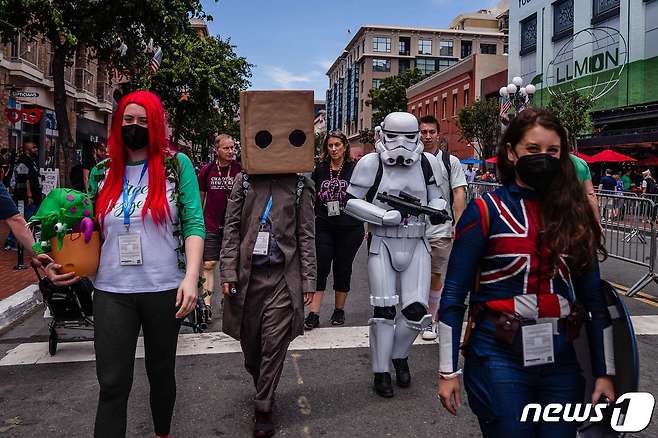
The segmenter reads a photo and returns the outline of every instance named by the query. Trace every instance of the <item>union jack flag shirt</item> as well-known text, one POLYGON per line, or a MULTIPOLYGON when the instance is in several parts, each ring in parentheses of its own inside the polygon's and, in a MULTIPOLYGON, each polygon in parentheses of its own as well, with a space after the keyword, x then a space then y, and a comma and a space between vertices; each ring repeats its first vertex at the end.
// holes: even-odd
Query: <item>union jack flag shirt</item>
MULTIPOLYGON (((458 351, 465 308, 464 304, 469 291, 471 304, 478 302, 495 311, 518 315, 528 319, 551 318, 560 318, 568 316, 577 297, 589 312, 605 311, 605 303, 600 288, 599 268, 596 259, 590 272, 576 275, 570 271, 566 258, 561 257, 557 266, 550 264, 546 242, 552 237, 540 234, 542 229, 539 199, 534 191, 521 188, 514 184, 509 184, 472 201, 466 208, 457 225, 455 239, 449 262, 440 305, 440 371, 450 373, 457 369, 458 351)), ((607 375, 604 355, 602 326, 594 331, 589 323, 588 330, 594 375, 607 375)))

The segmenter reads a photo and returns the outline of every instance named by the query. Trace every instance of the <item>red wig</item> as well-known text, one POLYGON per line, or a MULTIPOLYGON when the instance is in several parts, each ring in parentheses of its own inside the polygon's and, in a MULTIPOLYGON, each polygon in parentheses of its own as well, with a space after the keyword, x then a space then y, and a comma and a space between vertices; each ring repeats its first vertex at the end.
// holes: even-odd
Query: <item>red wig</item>
POLYGON ((142 209, 142 218, 144 219, 149 209, 155 224, 161 224, 170 218, 170 211, 166 193, 166 176, 164 160, 168 153, 166 135, 165 113, 160 98, 152 92, 139 90, 126 95, 119 101, 117 109, 114 114, 108 144, 108 155, 111 161, 103 186, 98 195, 96 206, 96 218, 101 225, 105 216, 112 210, 122 193, 126 161, 126 148, 122 139, 122 123, 125 110, 128 105, 135 104, 142 106, 146 111, 149 136, 149 143, 147 147, 148 173, 148 193, 142 209))

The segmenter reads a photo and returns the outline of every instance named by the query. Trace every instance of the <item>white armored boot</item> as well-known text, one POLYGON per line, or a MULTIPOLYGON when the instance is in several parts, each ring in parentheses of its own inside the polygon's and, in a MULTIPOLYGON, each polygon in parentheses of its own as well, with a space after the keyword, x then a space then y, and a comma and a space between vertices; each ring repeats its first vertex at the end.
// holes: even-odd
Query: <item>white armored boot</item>
POLYGON ((372 318, 369 320, 370 330, 370 343, 372 364, 374 375, 374 388, 376 393, 381 396, 389 398, 394 395, 391 381, 390 370, 390 364, 393 347, 395 331, 394 321, 382 318, 372 318))

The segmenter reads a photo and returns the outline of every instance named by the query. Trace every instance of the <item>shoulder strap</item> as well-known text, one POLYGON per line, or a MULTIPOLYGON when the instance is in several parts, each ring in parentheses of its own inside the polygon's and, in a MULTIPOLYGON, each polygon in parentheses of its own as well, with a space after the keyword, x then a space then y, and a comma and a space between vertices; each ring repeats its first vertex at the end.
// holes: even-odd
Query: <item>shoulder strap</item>
POLYGON ((297 208, 300 204, 301 197, 305 184, 305 176, 302 174, 297 174, 296 193, 295 204, 297 208))
POLYGON ((383 170, 383 165, 381 159, 378 159, 378 168, 373 185, 371 187, 366 194, 365 200, 371 203, 374 199, 377 193, 378 188, 382 178, 383 170))
POLYGON ((483 234, 487 239, 489 235, 490 223, 489 210, 488 205, 485 199, 481 198, 476 198, 474 201, 480 211, 481 220, 481 224, 483 232, 483 234))
POLYGON ((425 184, 426 185, 430 185, 431 181, 431 179, 433 176, 433 171, 430 163, 426 156, 424 154, 421 154, 421 166, 424 178, 425 184))
POLYGON ((450 202, 451 209, 454 203, 454 195, 452 191, 451 172, 450 154, 446 151, 442 151, 442 161, 447 173, 448 179, 449 192, 450 202))

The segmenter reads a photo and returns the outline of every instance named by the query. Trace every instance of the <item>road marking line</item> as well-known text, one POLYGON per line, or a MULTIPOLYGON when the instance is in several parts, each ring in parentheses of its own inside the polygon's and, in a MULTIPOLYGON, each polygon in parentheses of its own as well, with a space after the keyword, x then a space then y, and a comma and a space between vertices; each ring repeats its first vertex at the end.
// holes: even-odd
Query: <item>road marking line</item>
MULTIPOLYGON (((55 356, 48 355, 48 342, 28 343, 23 343, 12 349, 0 360, 0 366, 27 365, 95 361, 93 341, 58 343, 58 350, 55 356)), ((322 328, 315 329, 295 339, 290 345, 289 350, 293 351, 312 350, 324 350, 358 348, 369 348, 368 336, 369 332, 369 326, 352 327, 322 328)), ((241 352, 240 343, 227 335, 219 332, 198 334, 180 334, 178 343, 177 356, 209 355, 241 352)), ((631 316, 636 335, 658 335, 658 315, 631 316)), ((139 337, 137 346, 136 358, 144 358, 144 349, 143 338, 139 337)), ((436 341, 423 341, 419 336, 413 344, 418 345, 436 345, 436 341)))
MULTIPOLYGON (((632 298, 655 307, 658 307, 658 298, 652 295, 646 293, 642 291, 638 291, 632 298)), ((626 293, 628 292, 629 288, 623 285, 614 282, 610 282, 611 285, 623 292, 626 293)))

